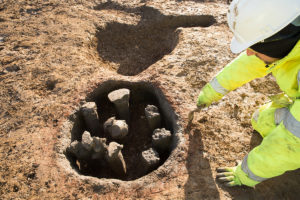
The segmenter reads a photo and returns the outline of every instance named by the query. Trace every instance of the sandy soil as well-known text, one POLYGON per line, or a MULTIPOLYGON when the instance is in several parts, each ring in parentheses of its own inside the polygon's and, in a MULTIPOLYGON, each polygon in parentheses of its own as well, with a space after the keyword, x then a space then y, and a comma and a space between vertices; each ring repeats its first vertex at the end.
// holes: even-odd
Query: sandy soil
POLYGON ((227 5, 225 1, 212 2, 196 0, 192 1, 178 0, 171 1, 155 0, 126 0, 105 1, 67 0, 63 1, 53 0, 35 1, 15 0, 0 0, 0 134, 0 199, 7 199, 297 199, 300 194, 300 171, 290 172, 257 185, 255 189, 243 187, 227 189, 215 181, 215 169, 219 166, 233 166, 237 160, 241 160, 252 148, 260 143, 260 137, 253 130, 250 123, 251 114, 262 104, 268 101, 268 96, 280 92, 272 76, 253 81, 230 93, 219 102, 196 114, 192 127, 186 128, 188 112, 194 107, 200 89, 225 65, 235 57, 229 50, 231 34, 226 24, 227 5), (94 184, 100 181, 95 178, 74 175, 67 170, 60 161, 59 146, 63 137, 62 126, 68 118, 85 100, 87 95, 107 80, 146 81, 153 83, 162 90, 173 109, 178 115, 183 128, 185 141, 177 152, 173 154, 174 164, 167 162, 165 173, 156 175, 154 171, 146 181, 114 181, 106 180, 107 184, 94 184))

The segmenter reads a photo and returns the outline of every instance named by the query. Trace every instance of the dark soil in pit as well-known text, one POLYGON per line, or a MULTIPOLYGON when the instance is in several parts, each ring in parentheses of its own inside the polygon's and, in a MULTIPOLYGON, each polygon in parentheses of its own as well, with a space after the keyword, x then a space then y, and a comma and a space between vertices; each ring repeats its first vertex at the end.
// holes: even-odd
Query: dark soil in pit
MULTIPOLYGON (((90 136, 96 136, 102 138, 107 138, 107 144, 114 141, 124 145, 122 152, 127 168, 127 172, 125 176, 120 176, 113 172, 105 160, 92 160, 91 162, 83 163, 79 163, 74 157, 68 156, 74 168, 80 173, 84 175, 93 176, 99 178, 114 178, 128 181, 129 180, 133 180, 152 172, 150 171, 145 174, 145 171, 141 161, 141 153, 146 150, 152 147, 152 131, 145 116, 145 107, 148 105, 155 105, 160 109, 160 113, 162 117, 162 124, 161 128, 165 128, 173 132, 172 127, 168 126, 167 122, 165 121, 156 96, 143 88, 144 87, 133 85, 126 85, 116 86, 109 90, 96 95, 96 99, 94 99, 97 105, 99 118, 99 122, 101 127, 101 131, 99 134, 90 136), (115 107, 109 100, 107 96, 109 92, 122 88, 126 88, 130 90, 130 114, 129 131, 125 139, 119 140, 113 139, 108 133, 104 132, 103 123, 109 118, 115 116, 119 120, 115 107)), ((74 125, 72 136, 72 141, 76 140, 81 141, 81 135, 85 129, 82 118, 78 112, 80 122, 74 125)), ((170 154, 171 148, 170 146, 170 151, 160 152, 160 162, 159 166, 163 164, 170 154)))
POLYGON ((183 15, 179 16, 167 16, 152 7, 145 6, 132 9, 128 9, 119 5, 110 3, 98 7, 98 9, 111 8, 123 10, 123 11, 140 15, 140 22, 136 25, 123 24, 115 22, 109 23, 104 28, 99 28, 97 33, 98 43, 98 51, 101 58, 119 65, 118 69, 116 69, 119 74, 131 76, 136 75, 148 68, 151 65, 155 63, 171 52, 176 46, 178 42, 178 38, 179 32, 175 30, 179 27, 207 27, 213 24, 215 20, 213 16, 206 15, 192 16, 187 16, 183 15))

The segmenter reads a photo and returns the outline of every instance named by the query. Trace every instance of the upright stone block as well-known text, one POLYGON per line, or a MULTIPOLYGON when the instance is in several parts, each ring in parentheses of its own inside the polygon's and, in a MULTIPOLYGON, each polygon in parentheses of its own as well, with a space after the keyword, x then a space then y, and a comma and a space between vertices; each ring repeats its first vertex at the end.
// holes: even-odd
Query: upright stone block
POLYGON ((80 142, 76 141, 78 140, 73 141, 67 149, 67 151, 73 155, 78 159, 81 161, 87 161, 91 159, 102 159, 107 151, 106 138, 92 137, 88 131, 85 131, 82 136, 82 141, 80 142))
POLYGON ((148 123, 152 131, 157 128, 160 128, 161 126, 161 117, 159 111, 157 107, 153 105, 147 105, 145 109, 145 115, 148 121, 148 123))
POLYGON ((109 100, 114 104, 120 118, 125 120, 128 122, 129 122, 130 114, 129 108, 129 104, 130 90, 125 88, 121 89, 120 89, 110 92, 108 95, 109 100))
POLYGON ((154 148, 160 152, 163 152, 169 150, 171 142, 172 136, 171 132, 167 130, 164 128, 160 129, 156 129, 153 131, 152 138, 152 143, 154 148))
POLYGON ((98 135, 96 134, 100 132, 100 126, 99 119, 97 111, 97 107, 95 102, 86 102, 81 108, 81 112, 83 116, 85 123, 86 127, 92 134, 93 135, 98 135))
POLYGON ((89 160, 90 158, 90 151, 89 151, 83 147, 82 143, 77 141, 76 139, 75 141, 73 141, 67 149, 67 151, 77 158, 77 159, 82 160, 89 160))
POLYGON ((104 124, 104 131, 110 134, 112 138, 117 139, 123 139, 128 133, 128 126, 125 120, 116 120, 115 117, 110 117, 104 124))
POLYGON ((108 147, 108 149, 107 153, 106 158, 110 166, 115 173, 121 176, 124 176, 126 173, 126 164, 125 162, 122 154, 121 151, 123 149, 123 145, 121 145, 115 142, 111 142, 108 147))
POLYGON ((80 146, 79 148, 79 142, 76 140, 72 142, 67 148, 67 152, 68 152, 74 155, 74 156, 78 156, 77 155, 79 151, 80 146))
POLYGON ((93 150, 92 159, 102 159, 107 151, 106 138, 93 137, 93 150))
POLYGON ((83 135, 82 136, 82 142, 81 140, 82 145, 86 150, 91 151, 93 147, 93 139, 88 131, 84 131, 83 135))
POLYGON ((158 153, 153 148, 149 148, 151 149, 146 150, 141 153, 141 160, 145 171, 144 174, 145 174, 151 170, 152 170, 158 166, 160 161, 160 158, 158 153))

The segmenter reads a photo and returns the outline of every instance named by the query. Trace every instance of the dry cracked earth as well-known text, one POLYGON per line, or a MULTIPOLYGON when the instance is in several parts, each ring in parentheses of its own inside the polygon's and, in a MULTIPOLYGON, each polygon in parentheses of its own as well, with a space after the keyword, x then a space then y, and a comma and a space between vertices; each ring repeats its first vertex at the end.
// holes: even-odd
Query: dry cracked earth
POLYGON ((220 101, 196 114, 192 124, 188 126, 187 115, 193 108, 201 88, 208 82, 228 63, 235 57, 230 51, 229 46, 232 35, 226 25, 227 1, 175 0, 106 0, 62 0, 0 0, 0 165, 0 199, 199 199, 298 199, 300 194, 300 170, 290 172, 260 184, 253 188, 242 187, 236 188, 225 188, 215 180, 216 168, 220 166, 232 166, 261 141, 260 137, 253 130, 250 123, 251 114, 262 104, 268 101, 268 96, 280 92, 272 75, 255 80, 230 93, 220 101), (88 97, 110 81, 129 84, 133 83, 147 83, 161 93, 168 104, 164 113, 175 113, 173 117, 179 125, 180 139, 164 164, 156 170, 141 178, 129 181, 99 178, 83 175, 72 167, 64 152, 66 146, 70 145, 72 123, 66 124, 77 109, 86 102, 88 97))

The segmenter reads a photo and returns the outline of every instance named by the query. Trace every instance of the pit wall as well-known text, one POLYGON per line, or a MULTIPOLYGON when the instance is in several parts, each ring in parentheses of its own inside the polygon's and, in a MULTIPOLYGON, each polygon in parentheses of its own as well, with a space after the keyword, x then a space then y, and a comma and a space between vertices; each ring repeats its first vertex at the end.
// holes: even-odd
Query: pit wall
POLYGON ((130 187, 131 183, 147 184, 159 179, 163 176, 167 176, 174 166, 177 166, 178 159, 176 158, 179 153, 182 153, 185 140, 183 136, 183 130, 180 118, 174 111, 162 91, 149 82, 140 81, 138 82, 134 82, 118 80, 108 80, 101 83, 94 91, 87 95, 86 100, 87 102, 92 101, 97 102, 102 97, 111 91, 122 88, 132 89, 136 91, 140 90, 150 94, 155 97, 159 106, 162 115, 165 120, 166 128, 168 128, 172 133, 171 153, 169 157, 159 168, 144 176, 135 180, 129 181, 124 181, 117 179, 107 179, 103 178, 99 179, 94 177, 81 175, 71 164, 66 155, 66 149, 74 139, 80 135, 83 131, 80 127, 84 127, 80 124, 82 121, 79 114, 79 107, 74 111, 64 123, 60 132, 60 139, 56 149, 58 154, 58 164, 67 175, 77 179, 86 183, 89 183, 101 188, 112 187, 116 185, 124 184, 125 187, 130 187))

